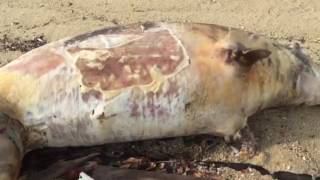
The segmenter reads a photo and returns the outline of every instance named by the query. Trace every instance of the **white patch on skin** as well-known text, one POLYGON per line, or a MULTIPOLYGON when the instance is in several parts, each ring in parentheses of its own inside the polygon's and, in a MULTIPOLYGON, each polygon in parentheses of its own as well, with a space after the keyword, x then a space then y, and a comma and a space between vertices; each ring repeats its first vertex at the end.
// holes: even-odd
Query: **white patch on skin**
POLYGON ((131 35, 117 34, 113 34, 111 35, 100 35, 91 37, 83 41, 77 43, 77 47, 82 48, 94 48, 101 49, 108 48, 106 49, 122 46, 129 43, 140 39, 144 37, 140 35, 136 35, 130 34, 131 35))
POLYGON ((139 79, 140 75, 138 74, 131 74, 127 77, 130 79, 139 79))
POLYGON ((101 101, 97 100, 94 98, 90 98, 88 104, 93 104, 89 106, 93 107, 92 108, 91 114, 90 115, 90 119, 95 120, 99 117, 104 113, 105 103, 101 101))
POLYGON ((172 55, 171 54, 170 59, 176 61, 180 60, 180 58, 181 57, 172 55))
POLYGON ((87 63, 87 66, 91 68, 98 68, 98 70, 102 70, 104 68, 103 64, 100 63, 95 61, 90 61, 92 62, 87 63))
POLYGON ((152 54, 151 57, 156 58, 158 58, 162 56, 159 54, 152 54))
POLYGON ((119 61, 121 63, 125 63, 126 59, 126 56, 122 56, 119 61))
POLYGON ((123 67, 126 72, 131 74, 132 72, 131 67, 128 65, 126 65, 123 67))
POLYGON ((104 56, 104 57, 108 57, 108 54, 109 52, 105 50, 93 50, 95 51, 89 50, 81 50, 80 52, 73 54, 70 55, 75 59, 78 59, 80 57, 87 60, 88 61, 93 61, 97 59, 97 58, 102 59, 108 59, 106 58, 98 58, 104 56))
POLYGON ((113 74, 112 73, 109 77, 109 81, 112 82, 116 79, 115 75, 113 74))
POLYGON ((105 43, 105 48, 113 48, 122 46, 129 43, 143 38, 143 36, 137 35, 124 35, 117 34, 113 35, 106 35, 102 37, 105 43))

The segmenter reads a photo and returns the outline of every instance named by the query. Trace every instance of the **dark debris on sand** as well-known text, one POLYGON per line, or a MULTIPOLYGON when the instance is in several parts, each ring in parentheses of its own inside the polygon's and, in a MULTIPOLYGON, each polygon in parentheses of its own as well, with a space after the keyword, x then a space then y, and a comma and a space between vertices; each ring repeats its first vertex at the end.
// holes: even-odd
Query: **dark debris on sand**
POLYGON ((24 39, 16 38, 12 39, 7 36, 8 35, 3 35, 0 39, 0 51, 19 51, 24 53, 29 51, 33 49, 41 46, 47 43, 47 41, 43 35, 35 36, 34 38, 30 39, 24 39))
MULTIPOLYGON (((60 176, 61 179, 72 180, 77 179, 80 171, 84 171, 90 175, 94 176, 94 167, 90 168, 87 167, 93 164, 100 166, 109 166, 125 169, 132 169, 181 175, 206 178, 217 179, 217 171, 214 166, 214 164, 206 164, 201 161, 203 154, 201 149, 209 144, 203 145, 203 138, 191 138, 172 138, 161 140, 153 140, 130 143, 110 144, 104 146, 100 146, 84 148, 50 148, 43 150, 36 150, 30 153, 25 157, 23 167, 22 174, 28 174, 33 172, 31 171, 38 172, 50 168, 51 165, 56 163, 60 159, 68 161, 94 153, 100 154, 94 159, 93 159, 86 165, 81 168, 76 168, 60 176), (196 150, 199 154, 195 154, 196 150)), ((210 142, 209 145, 216 145, 217 140, 215 143, 210 142)))
POLYGON ((227 179, 248 180, 256 180, 254 179, 269 180, 275 179, 284 180, 320 180, 320 177, 315 177, 305 174, 296 174, 288 172, 270 172, 265 168, 251 164, 239 163, 208 161, 206 155, 208 151, 212 153, 221 143, 223 140, 215 138, 208 142, 208 137, 204 136, 195 136, 197 137, 174 138, 127 143, 108 144, 103 146, 71 148, 51 148, 33 151, 25 157, 23 166, 22 175, 28 175, 45 171, 49 175, 57 171, 63 172, 55 177, 60 180, 77 180, 80 172, 85 172, 96 180, 106 180, 113 179, 120 180, 125 179, 123 174, 130 175, 130 179, 136 179, 131 176, 148 177, 155 180, 166 180, 171 178, 182 180, 197 180, 194 178, 201 178, 198 180, 223 180, 227 179), (75 166, 64 172, 59 167, 51 165, 61 162, 65 162, 60 167, 71 167, 67 165, 72 163, 73 161, 87 156, 91 154, 98 154, 96 156, 80 166, 75 166), (131 172, 131 170, 141 170, 131 172))

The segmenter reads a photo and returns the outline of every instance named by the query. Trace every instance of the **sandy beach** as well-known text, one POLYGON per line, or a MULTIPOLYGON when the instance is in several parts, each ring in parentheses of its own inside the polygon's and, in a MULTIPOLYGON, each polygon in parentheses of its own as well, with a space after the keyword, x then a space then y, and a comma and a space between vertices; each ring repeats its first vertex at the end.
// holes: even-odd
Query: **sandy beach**
MULTIPOLYGON (((235 27, 267 36, 285 43, 292 41, 300 42, 307 50, 315 61, 320 61, 320 0, 271 0, 267 1, 247 0, 136 0, 92 0, 88 1, 76 0, 56 0, 52 1, 44 0, 0 0, 0 38, 6 36, 10 39, 31 39, 42 34, 49 43, 68 36, 72 36, 103 27, 132 23, 150 21, 185 22, 194 22, 209 23, 235 27)), ((320 107, 305 107, 301 106, 266 110, 250 118, 250 127, 258 139, 260 154, 253 158, 244 161, 250 163, 259 165, 271 171, 287 171, 297 173, 304 173, 320 176, 320 107)), ((242 162, 242 160, 232 155, 230 148, 224 142, 212 150, 207 151, 206 158, 215 161, 242 162)), ((17 58, 22 52, 1 49, 0 54, 0 64, 3 65, 17 58)))

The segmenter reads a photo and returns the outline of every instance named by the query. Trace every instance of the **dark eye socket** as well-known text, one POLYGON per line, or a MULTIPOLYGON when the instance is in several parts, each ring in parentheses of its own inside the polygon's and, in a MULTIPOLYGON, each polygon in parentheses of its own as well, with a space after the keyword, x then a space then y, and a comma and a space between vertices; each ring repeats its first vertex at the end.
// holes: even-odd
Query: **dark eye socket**
POLYGON ((233 62, 234 61, 238 61, 242 54, 242 51, 230 49, 226 49, 225 51, 226 57, 226 62, 229 63, 233 62))
POLYGON ((231 63, 233 59, 232 57, 233 51, 230 49, 226 49, 224 53, 226 54, 226 61, 227 63, 231 63))

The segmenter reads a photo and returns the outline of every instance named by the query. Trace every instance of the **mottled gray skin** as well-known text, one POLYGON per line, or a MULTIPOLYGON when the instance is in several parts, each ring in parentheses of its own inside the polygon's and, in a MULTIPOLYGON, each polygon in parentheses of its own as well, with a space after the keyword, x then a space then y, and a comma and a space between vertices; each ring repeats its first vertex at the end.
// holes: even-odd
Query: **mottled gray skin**
POLYGON ((292 48, 279 45, 261 36, 231 28, 204 24, 186 24, 146 23, 119 27, 108 28, 55 42, 33 50, 0 69, 0 111, 3 115, 0 124, 0 151, 5 153, 0 154, 0 179, 16 179, 21 159, 24 153, 39 147, 86 146, 109 143, 200 134, 209 134, 221 136, 228 139, 240 136, 239 132, 247 125, 247 118, 259 110, 280 105, 309 104, 318 104, 320 96, 318 70, 298 45, 292 48))

